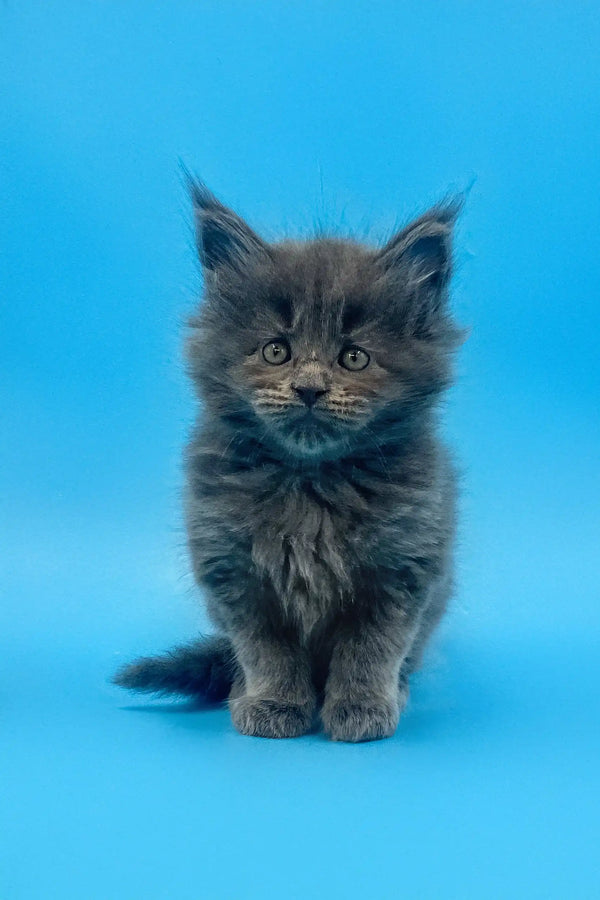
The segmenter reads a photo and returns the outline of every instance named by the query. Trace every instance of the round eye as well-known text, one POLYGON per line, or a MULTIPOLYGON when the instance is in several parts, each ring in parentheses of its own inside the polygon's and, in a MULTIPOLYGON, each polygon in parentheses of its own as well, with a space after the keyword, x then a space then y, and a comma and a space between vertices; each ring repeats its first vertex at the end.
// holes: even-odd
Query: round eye
POLYGON ((279 340, 277 341, 271 341, 264 346, 262 352, 265 361, 272 365, 280 365, 288 361, 292 355, 288 344, 284 341, 279 340))
POLYGON ((364 369, 369 364, 370 358, 367 352, 357 347, 351 347, 344 350, 339 357, 338 361, 341 366, 351 371, 356 371, 364 369))

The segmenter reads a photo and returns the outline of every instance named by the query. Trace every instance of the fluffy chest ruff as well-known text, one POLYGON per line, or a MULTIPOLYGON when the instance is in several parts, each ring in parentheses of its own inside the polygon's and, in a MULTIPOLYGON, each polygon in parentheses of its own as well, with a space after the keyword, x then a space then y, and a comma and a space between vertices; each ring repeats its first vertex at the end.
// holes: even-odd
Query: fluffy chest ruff
POLYGON ((450 474, 422 444, 397 459, 387 459, 385 464, 344 462, 329 464, 312 473, 292 471, 273 461, 258 460, 243 468, 200 442, 191 448, 189 473, 188 528, 196 578, 206 589, 210 615, 224 631, 241 624, 255 606, 277 627, 293 625, 301 641, 312 641, 345 611, 378 602, 380 596, 412 583, 427 569, 430 575, 442 564, 452 526, 450 474))
POLYGON ((252 563, 259 576, 271 584, 287 618, 294 620, 306 637, 311 633, 317 624, 326 620, 340 607, 353 601, 353 578, 358 562, 356 551, 356 526, 342 510, 328 501, 314 484, 309 482, 283 483, 267 499, 257 506, 252 532, 252 563))

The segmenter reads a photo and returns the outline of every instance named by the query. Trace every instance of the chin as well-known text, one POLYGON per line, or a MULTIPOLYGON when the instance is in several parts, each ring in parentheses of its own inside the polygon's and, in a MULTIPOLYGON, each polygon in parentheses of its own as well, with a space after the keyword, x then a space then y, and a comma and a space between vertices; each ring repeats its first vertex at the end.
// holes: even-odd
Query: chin
POLYGON ((277 441, 285 450, 287 455, 306 460, 335 459, 342 455, 347 444, 345 436, 332 426, 322 422, 302 422, 284 430, 278 430, 276 434, 277 441))

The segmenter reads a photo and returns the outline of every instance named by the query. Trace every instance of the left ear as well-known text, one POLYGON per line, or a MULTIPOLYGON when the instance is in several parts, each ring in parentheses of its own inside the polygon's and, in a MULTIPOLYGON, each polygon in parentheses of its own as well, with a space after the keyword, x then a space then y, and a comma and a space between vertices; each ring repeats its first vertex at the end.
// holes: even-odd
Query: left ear
POLYGON ((457 200, 434 207, 396 234, 378 253, 378 260, 388 272, 397 274, 405 284, 412 295, 416 295, 423 306, 422 312, 432 312, 439 307, 446 287, 451 277, 452 261, 452 244, 453 228, 461 208, 461 202, 457 200))

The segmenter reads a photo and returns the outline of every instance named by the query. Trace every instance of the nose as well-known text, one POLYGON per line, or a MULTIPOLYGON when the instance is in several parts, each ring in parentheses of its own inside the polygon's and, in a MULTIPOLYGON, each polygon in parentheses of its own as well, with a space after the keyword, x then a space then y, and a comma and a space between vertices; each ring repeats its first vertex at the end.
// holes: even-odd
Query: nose
POLYGON ((294 386, 294 391, 307 407, 312 407, 316 402, 319 397, 327 393, 327 389, 318 389, 311 387, 302 387, 294 386))

